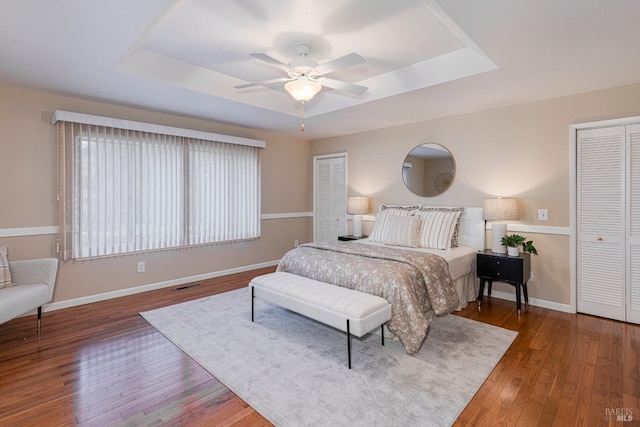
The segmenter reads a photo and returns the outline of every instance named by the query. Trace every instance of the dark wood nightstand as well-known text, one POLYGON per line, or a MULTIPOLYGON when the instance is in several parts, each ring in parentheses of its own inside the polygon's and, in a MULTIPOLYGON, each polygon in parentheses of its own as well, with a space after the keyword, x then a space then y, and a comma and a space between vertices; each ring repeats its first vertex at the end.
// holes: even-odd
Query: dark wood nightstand
POLYGON ((525 304, 528 304, 528 297, 527 282, 530 277, 530 253, 522 253, 517 257, 494 253, 489 249, 477 253, 477 275, 480 279, 480 287, 478 297, 479 306, 483 297, 485 281, 488 281, 488 295, 491 296, 492 281, 496 280, 505 282, 515 286, 516 292, 516 302, 518 316, 521 311, 521 304, 520 297, 522 288, 524 295, 525 304))
POLYGON ((340 235, 342 236, 338 236, 338 240, 341 241, 349 241, 363 239, 369 237, 367 236, 361 236, 357 237, 352 235, 340 235))

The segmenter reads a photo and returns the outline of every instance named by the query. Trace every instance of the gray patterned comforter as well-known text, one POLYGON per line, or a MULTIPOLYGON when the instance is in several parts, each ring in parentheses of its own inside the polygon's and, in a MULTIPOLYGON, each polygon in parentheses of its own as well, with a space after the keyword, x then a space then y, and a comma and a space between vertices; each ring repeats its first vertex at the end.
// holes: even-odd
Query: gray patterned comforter
POLYGON ((418 353, 426 336, 429 325, 429 315, 431 311, 437 315, 445 315, 458 308, 458 297, 451 278, 446 260, 439 256, 414 251, 369 245, 356 242, 315 242, 302 245, 286 253, 279 264, 277 270, 286 272, 384 297, 392 306, 392 316, 387 326, 402 342, 408 354, 412 355, 418 353))

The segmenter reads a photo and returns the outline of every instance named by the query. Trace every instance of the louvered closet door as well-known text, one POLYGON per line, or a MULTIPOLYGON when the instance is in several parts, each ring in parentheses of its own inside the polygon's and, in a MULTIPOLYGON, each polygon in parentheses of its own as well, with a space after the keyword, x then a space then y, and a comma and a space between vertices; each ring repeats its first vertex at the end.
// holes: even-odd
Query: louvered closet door
POLYGON ((626 253, 625 236, 626 198, 625 181, 625 126, 607 128, 580 130, 577 135, 578 213, 577 281, 578 289, 577 308, 579 312, 625 321, 626 302, 625 297, 626 253))
POLYGON ((318 241, 336 241, 338 236, 346 233, 346 158, 343 156, 317 159, 315 161, 315 234, 314 239, 318 241))
POLYGON ((640 323, 640 125, 631 125, 627 127, 627 177, 628 187, 627 191, 628 209, 627 235, 628 249, 627 276, 627 321, 635 323, 640 323))

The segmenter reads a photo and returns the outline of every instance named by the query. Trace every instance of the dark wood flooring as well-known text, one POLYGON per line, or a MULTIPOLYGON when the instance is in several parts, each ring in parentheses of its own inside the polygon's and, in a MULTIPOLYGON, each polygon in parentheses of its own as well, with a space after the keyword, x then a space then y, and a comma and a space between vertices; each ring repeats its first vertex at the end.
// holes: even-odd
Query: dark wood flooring
MULTIPOLYGON (((196 287, 178 291, 171 288, 45 313, 40 338, 35 334, 35 315, 19 318, 0 325, 0 426, 144 425, 263 426, 269 423, 216 379, 189 358, 139 316, 140 312, 246 286, 251 277, 274 270, 268 268, 209 280, 196 287)), ((557 426, 631 426, 640 424, 640 326, 583 315, 573 315, 529 306, 520 317, 516 316, 515 303, 486 297, 481 310, 473 303, 456 315, 519 331, 518 337, 454 425, 557 426)))

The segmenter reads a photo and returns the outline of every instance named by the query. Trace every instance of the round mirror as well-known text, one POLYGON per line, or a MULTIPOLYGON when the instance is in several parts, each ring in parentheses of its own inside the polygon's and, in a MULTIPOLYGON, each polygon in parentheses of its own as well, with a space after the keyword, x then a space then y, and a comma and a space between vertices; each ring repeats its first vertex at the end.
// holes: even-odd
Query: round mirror
POLYGON ((455 176, 455 162, 451 153, 444 147, 438 144, 432 143, 426 143, 418 146, 411 150, 404 160, 402 167, 402 176, 404 183, 410 191, 417 195, 425 197, 431 197, 439 195, 448 189, 452 183, 455 176))

